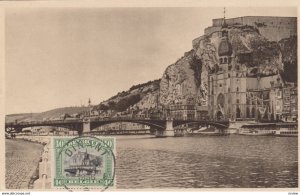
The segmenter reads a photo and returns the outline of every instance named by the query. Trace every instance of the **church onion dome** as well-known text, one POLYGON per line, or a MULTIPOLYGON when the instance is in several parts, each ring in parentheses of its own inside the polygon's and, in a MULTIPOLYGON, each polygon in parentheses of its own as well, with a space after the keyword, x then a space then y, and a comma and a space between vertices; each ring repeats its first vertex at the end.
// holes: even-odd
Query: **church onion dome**
POLYGON ((218 55, 221 56, 231 56, 232 54, 232 46, 228 40, 229 39, 222 39, 219 45, 218 50, 218 55))

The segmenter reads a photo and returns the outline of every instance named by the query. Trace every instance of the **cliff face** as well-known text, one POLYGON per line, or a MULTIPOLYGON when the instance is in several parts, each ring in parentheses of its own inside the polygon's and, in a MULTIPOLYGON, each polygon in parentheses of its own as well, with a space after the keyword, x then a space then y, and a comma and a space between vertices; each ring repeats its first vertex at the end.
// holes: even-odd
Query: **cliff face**
MULTIPOLYGON (((202 105, 206 105, 207 97, 207 85, 208 73, 214 70, 219 58, 218 53, 218 47, 221 40, 221 36, 220 32, 215 32, 208 35, 201 36, 193 41, 193 49, 185 54, 182 58, 175 63, 169 66, 165 71, 161 80, 160 87, 160 103, 164 105, 176 103, 180 103, 185 104, 191 102, 191 101, 202 105)), ((259 75, 263 76, 272 75, 282 72, 286 74, 293 69, 297 66, 297 50, 295 37, 286 38, 278 42, 270 41, 265 37, 261 35, 259 31, 255 27, 249 26, 234 25, 228 28, 229 37, 228 35, 229 42, 232 44, 233 54, 232 63, 247 67, 248 75, 254 76, 259 75)), ((296 83, 297 73, 295 70, 295 75, 290 80, 296 83)))
POLYGON ((160 85, 160 103, 165 105, 169 104, 194 102, 201 101, 196 97, 200 97, 201 87, 201 71, 202 65, 194 50, 189 51, 191 52, 186 52, 184 56, 175 63, 169 66, 165 71, 161 80, 160 85))

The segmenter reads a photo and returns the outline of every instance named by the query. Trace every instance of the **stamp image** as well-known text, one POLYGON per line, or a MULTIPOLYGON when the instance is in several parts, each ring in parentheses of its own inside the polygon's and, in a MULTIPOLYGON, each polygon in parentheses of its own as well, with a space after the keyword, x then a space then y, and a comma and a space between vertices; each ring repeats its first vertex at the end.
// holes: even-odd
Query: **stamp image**
POLYGON ((105 189, 109 187, 113 187, 115 184, 114 180, 115 174, 114 170, 115 168, 115 158, 114 154, 115 146, 115 138, 102 137, 102 138, 95 137, 82 136, 74 138, 58 137, 53 139, 55 160, 55 164, 53 185, 56 188, 79 189, 85 188, 86 189, 105 189))

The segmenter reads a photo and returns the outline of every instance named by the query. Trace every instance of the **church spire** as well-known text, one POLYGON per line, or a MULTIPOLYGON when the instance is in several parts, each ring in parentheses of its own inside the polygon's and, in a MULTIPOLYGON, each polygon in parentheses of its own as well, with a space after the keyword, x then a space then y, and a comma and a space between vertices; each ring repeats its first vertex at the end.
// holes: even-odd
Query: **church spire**
POLYGON ((223 11, 223 15, 222 28, 226 28, 227 27, 226 20, 226 8, 224 7, 223 11))

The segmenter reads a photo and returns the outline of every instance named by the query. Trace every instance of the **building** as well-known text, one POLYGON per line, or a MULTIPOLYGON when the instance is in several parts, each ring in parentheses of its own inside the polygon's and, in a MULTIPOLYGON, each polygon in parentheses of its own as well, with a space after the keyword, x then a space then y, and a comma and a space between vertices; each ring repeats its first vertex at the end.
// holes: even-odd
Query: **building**
MULTIPOLYGON (((279 72, 269 76, 262 76, 259 74, 254 75, 248 73, 246 64, 245 62, 251 63, 252 57, 251 51, 245 51, 238 53, 233 53, 231 44, 228 38, 228 26, 226 22, 224 18, 219 35, 220 39, 218 50, 219 63, 208 73, 208 108, 209 118, 212 120, 229 120, 233 121, 256 120, 260 121, 281 120, 283 115, 291 113, 291 87, 286 86, 279 72)), ((293 91, 293 99, 292 104, 297 106, 297 87, 293 91)), ((294 119, 297 109, 293 109, 294 119)))
POLYGON ((206 120, 208 117, 208 110, 207 106, 200 106, 193 104, 177 104, 173 105, 170 105, 169 109, 170 115, 173 119, 182 120, 206 120))
MULTIPOLYGON (((245 17, 241 17, 226 19, 226 24, 230 25, 231 26, 252 26, 258 29, 259 33, 271 41, 278 41, 284 38, 288 38, 291 36, 296 36, 297 34, 297 18, 295 17, 282 17, 262 16, 243 16, 245 17)), ((221 30, 224 18, 220 18, 216 19, 213 19, 213 24, 212 26, 205 29, 205 35, 207 35, 217 31, 221 30)))
POLYGON ((150 126, 136 123, 126 122, 116 122, 118 123, 113 123, 104 125, 97 128, 97 131, 115 130, 150 130, 150 126))

